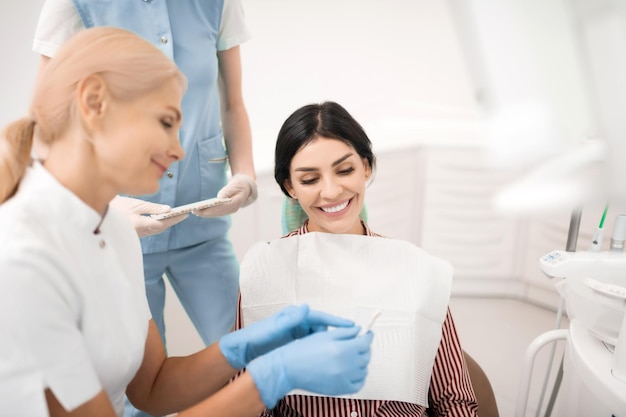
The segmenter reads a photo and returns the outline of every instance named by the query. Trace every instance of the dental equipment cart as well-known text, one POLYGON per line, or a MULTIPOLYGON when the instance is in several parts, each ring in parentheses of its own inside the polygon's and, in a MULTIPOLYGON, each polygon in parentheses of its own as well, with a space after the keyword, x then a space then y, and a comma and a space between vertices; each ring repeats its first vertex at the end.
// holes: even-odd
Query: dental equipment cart
MULTIPOLYGON (((550 278, 563 278, 556 285, 567 308, 570 323, 568 328, 551 330, 537 337, 527 349, 518 395, 515 417, 526 417, 526 412, 533 362, 538 351, 547 344, 561 340, 566 341, 562 367, 562 375, 557 375, 552 399, 555 400, 558 392, 558 400, 554 409, 558 417, 626 417, 626 322, 623 318, 626 307, 626 254, 622 251, 575 251, 552 251, 540 259, 541 270, 550 278)), ((553 403, 548 405, 545 416, 551 415, 553 403)), ((571 244, 572 222, 568 239, 568 249, 571 244)))

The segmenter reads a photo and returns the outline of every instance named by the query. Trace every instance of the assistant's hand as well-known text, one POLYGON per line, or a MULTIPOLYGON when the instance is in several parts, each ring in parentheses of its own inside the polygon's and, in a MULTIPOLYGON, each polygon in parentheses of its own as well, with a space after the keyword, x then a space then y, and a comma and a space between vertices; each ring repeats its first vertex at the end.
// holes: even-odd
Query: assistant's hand
POLYGON ((371 331, 359 337, 360 326, 356 326, 316 333, 290 343, 252 361, 247 368, 253 379, 264 403, 269 408, 274 407, 277 401, 294 389, 302 389, 321 394, 334 396, 358 392, 364 385, 371 354, 371 343, 374 335, 371 331))
POLYGON ((233 368, 238 369, 245 367, 251 360, 285 344, 315 332, 327 330, 329 326, 336 327, 351 327, 355 324, 350 320, 328 314, 320 311, 312 310, 306 305, 286 307, 272 316, 224 336, 219 341, 219 346, 222 353, 233 368))
POLYGON ((234 213, 239 209, 253 203, 256 199, 258 194, 256 182, 246 174, 235 174, 230 180, 217 194, 216 198, 231 198, 230 202, 201 210, 193 210, 192 214, 202 217, 216 217, 223 216, 234 213))
POLYGON ((160 233, 172 226, 184 220, 188 215, 181 215, 162 220, 155 220, 143 214, 160 214, 169 212, 171 210, 170 206, 149 202, 134 198, 120 196, 116 196, 110 203, 111 206, 127 215, 131 221, 139 237, 143 237, 160 233))

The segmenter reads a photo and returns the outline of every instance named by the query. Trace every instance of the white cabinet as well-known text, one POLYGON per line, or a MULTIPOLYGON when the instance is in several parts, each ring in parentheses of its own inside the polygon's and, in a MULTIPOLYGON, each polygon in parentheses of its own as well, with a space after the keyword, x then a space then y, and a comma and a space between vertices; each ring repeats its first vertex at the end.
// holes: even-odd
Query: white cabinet
POLYGON ((454 293, 477 295, 510 295, 518 290, 515 271, 519 222, 515 219, 501 216, 494 210, 492 201, 497 192, 514 177, 514 170, 493 167, 480 147, 474 147, 441 148, 431 147, 423 149, 427 166, 423 180, 423 204, 421 246, 427 251, 448 260, 455 269, 454 293))
POLYGON ((373 231, 385 236, 409 241, 419 245, 421 233, 420 229, 422 212, 422 186, 425 166, 424 155, 418 148, 409 148, 396 151, 381 152, 377 154, 377 165, 373 181, 366 191, 366 203, 368 215, 368 223, 373 231))

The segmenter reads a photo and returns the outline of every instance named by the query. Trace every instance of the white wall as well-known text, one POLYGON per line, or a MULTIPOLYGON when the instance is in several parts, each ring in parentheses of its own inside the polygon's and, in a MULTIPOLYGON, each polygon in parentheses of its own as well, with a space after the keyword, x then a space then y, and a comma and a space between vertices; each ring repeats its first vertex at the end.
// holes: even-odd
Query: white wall
MULTIPOLYGON (((263 170, 271 165, 271 147, 281 123, 295 108, 311 102, 333 100, 340 102, 371 132, 378 132, 378 126, 387 126, 394 121, 405 124, 409 121, 465 120, 475 118, 477 111, 467 70, 445 0, 393 0, 389 2, 376 0, 243 0, 247 23, 253 39, 242 46, 244 92, 253 128, 257 165, 263 170)), ((0 34, 5 41, 0 46, 0 126, 4 126, 27 111, 39 57, 31 49, 34 30, 43 0, 1 0, 0 5, 0 34)), ((372 138, 377 143, 389 140, 381 135, 372 138)))
POLYGON ((570 0, 477 0, 469 2, 462 0, 448 0, 459 25, 462 43, 467 54, 469 67, 477 89, 476 94, 486 111, 495 123, 491 126, 494 134, 492 151, 501 164, 531 165, 544 157, 561 152, 570 145, 598 134, 590 98, 590 86, 582 55, 580 39, 580 26, 570 0))
POLYGON ((0 70, 0 127, 4 128, 6 124, 26 114, 32 91, 32 87, 38 64, 39 56, 32 51, 32 42, 34 31, 43 0, 1 0, 0 5, 0 37, 3 41, 0 45, 0 55, 1 59, 0 70))
POLYGON ((374 146, 394 139, 391 133, 399 135, 398 129, 385 130, 381 126, 405 126, 426 121, 435 122, 443 120, 474 120, 478 114, 469 77, 445 0, 243 0, 252 40, 242 46, 245 96, 254 132, 255 150, 260 169, 268 168, 272 161, 271 149, 281 124, 292 111, 305 104, 331 99, 342 104, 361 122, 372 138, 374 146))

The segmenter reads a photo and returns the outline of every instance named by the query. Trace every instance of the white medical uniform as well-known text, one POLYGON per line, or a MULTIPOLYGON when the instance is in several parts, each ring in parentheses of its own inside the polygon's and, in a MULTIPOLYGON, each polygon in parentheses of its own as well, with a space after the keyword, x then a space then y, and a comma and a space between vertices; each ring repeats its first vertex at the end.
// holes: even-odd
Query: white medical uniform
POLYGON ((62 185, 38 162, 28 169, 15 196, 0 206, 0 414, 14 416, 48 416, 43 391, 48 387, 64 407, 71 410, 91 399, 102 389, 106 391, 118 415, 122 415, 125 390, 142 361, 150 316, 144 289, 141 248, 135 230, 123 214, 110 210, 104 218, 62 185))

